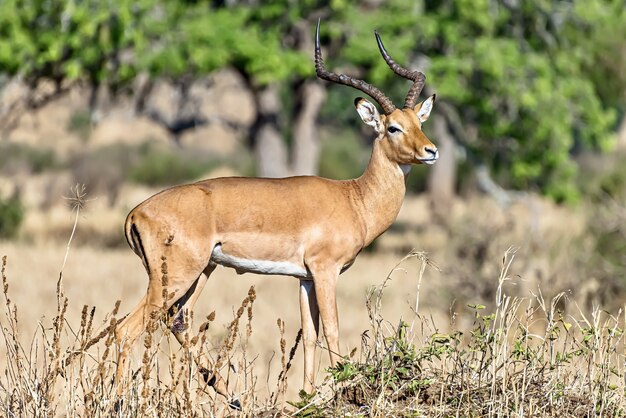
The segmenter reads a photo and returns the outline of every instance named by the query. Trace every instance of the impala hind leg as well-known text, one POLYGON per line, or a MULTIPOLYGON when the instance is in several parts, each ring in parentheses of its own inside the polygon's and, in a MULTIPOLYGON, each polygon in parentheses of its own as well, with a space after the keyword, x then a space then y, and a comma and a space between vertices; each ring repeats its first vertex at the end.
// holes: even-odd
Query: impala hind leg
MULTIPOLYGON (((192 319, 190 314, 210 275, 216 268, 216 264, 210 263, 203 273, 186 293, 172 305, 169 312, 170 316, 175 315, 170 324, 172 333, 181 345, 191 339, 192 319)), ((205 381, 209 386, 213 387, 216 392, 229 400, 229 406, 235 409, 242 409, 238 399, 232 397, 228 392, 226 384, 219 374, 208 369, 199 364, 198 353, 199 346, 196 345, 189 347, 190 353, 205 381)))
POLYGON ((303 332, 304 360, 304 375, 303 390, 308 393, 312 393, 315 381, 315 354, 319 328, 319 311, 316 296, 314 282, 309 280, 300 280, 299 296, 300 300, 301 324, 303 332))
POLYGON ((119 351, 116 376, 117 394, 122 395, 124 389, 121 383, 128 367, 128 359, 132 347, 151 319, 164 308, 169 310, 173 303, 183 297, 196 282, 198 278, 206 267, 206 260, 189 256, 195 253, 186 248, 172 246, 163 248, 153 246, 150 237, 144 237, 145 252, 142 246, 139 253, 144 263, 149 276, 147 292, 141 301, 129 315, 117 325, 115 333, 119 351), (164 292, 163 285, 167 280, 166 299, 164 299, 164 292))

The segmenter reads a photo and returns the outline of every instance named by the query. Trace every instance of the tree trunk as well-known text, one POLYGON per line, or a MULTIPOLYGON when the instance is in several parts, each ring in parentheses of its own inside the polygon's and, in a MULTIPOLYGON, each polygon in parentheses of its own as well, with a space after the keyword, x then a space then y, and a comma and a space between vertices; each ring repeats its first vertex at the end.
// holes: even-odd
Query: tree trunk
POLYGON ((289 175, 287 156, 287 147, 285 142, 282 137, 278 124, 278 120, 281 104, 277 86, 270 85, 256 92, 257 112, 257 119, 252 132, 254 149, 257 168, 257 172, 260 177, 284 177, 289 175))
POLYGON ((455 195, 457 163, 456 158, 456 145, 453 137, 448 129, 446 119, 440 115, 434 115, 433 119, 434 139, 439 151, 439 160, 430 168, 427 183, 427 190, 434 204, 438 206, 445 206, 453 199, 455 195))
POLYGON ((299 111, 295 118, 293 133, 293 158, 292 162, 293 174, 298 175, 314 175, 318 174, 320 147, 316 122, 319 111, 326 97, 326 91, 319 81, 315 80, 307 80, 301 85, 299 93, 301 104, 299 111))

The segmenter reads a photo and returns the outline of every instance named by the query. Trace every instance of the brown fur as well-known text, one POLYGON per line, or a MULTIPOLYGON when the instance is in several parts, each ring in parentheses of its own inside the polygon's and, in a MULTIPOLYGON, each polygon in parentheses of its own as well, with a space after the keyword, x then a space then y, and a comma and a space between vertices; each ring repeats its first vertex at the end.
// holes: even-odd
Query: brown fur
MULTIPOLYGON (((405 194, 405 177, 399 165, 436 161, 436 148, 421 131, 421 122, 417 115, 422 104, 413 109, 394 110, 390 115, 379 115, 370 103, 362 99, 355 103, 364 121, 377 129, 378 136, 375 141, 369 165, 361 177, 352 180, 340 181, 311 176, 293 177, 280 179, 242 178, 220 178, 171 188, 149 198, 130 212, 125 225, 127 239, 133 251, 141 257, 149 275, 148 293, 135 309, 117 328, 116 334, 120 348, 117 379, 123 376, 129 349, 145 327, 150 314, 164 306, 160 267, 162 256, 168 261, 168 293, 174 296, 164 304, 169 308, 175 304, 182 312, 191 310, 208 277, 216 265, 211 259, 213 248, 220 243, 223 252, 240 259, 288 262, 309 272, 309 277, 301 279, 300 301, 305 355, 304 389, 311 392, 314 381, 314 359, 320 316, 322 322, 333 366, 339 360, 338 323, 335 291, 338 275, 353 263, 359 252, 390 226, 397 216, 405 194), (393 124, 402 130, 391 135, 387 129, 393 124)), ((181 343, 189 327, 176 322, 173 332, 181 343)), ((227 391, 223 381, 218 377, 213 387, 226 397, 227 391)))

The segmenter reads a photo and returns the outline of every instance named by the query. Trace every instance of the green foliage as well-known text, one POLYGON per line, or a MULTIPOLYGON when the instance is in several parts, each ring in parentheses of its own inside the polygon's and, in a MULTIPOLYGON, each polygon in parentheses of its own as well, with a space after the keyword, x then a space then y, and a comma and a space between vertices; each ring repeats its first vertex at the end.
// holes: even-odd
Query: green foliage
POLYGON ((141 36, 140 26, 148 11, 154 7, 156 2, 151 0, 116 0, 112 2, 102 2, 97 0, 56 2, 47 0, 7 0, 0 3, 0 68, 11 74, 20 73, 33 84, 43 78, 58 82, 86 79, 96 84, 105 81, 110 85, 127 83, 136 74, 136 68, 132 62, 122 59, 121 54, 136 43, 141 36))
POLYGON ((314 400, 315 398, 315 394, 307 394, 304 390, 300 390, 299 395, 299 401, 288 401, 289 404, 295 408, 298 412, 296 416, 302 418, 324 418, 328 416, 324 408, 318 406, 314 400))
POLYGON ((522 1, 514 4, 504 1, 415 2, 408 0, 391 0, 373 13, 348 13, 348 23, 336 23, 334 30, 342 26, 350 34, 342 56, 346 61, 368 69, 367 79, 384 87, 399 102, 408 88, 408 82, 397 80, 376 53, 371 30, 376 27, 387 41, 389 52, 401 63, 422 62, 427 75, 427 85, 454 108, 463 124, 466 137, 460 138, 471 153, 488 165, 504 186, 522 189, 537 188, 558 200, 572 200, 577 198, 577 188, 574 182, 577 167, 568 154, 575 148, 606 150, 612 146, 616 112, 607 99, 607 95, 623 104, 626 87, 623 76, 624 72, 610 57, 623 55, 626 41, 613 32, 622 33, 626 27, 626 14, 622 1, 576 1, 563 3, 522 1), (609 89, 605 78, 611 78, 609 89))
MULTIPOLYGON (((150 42, 145 43, 140 51, 142 58, 142 67, 148 68, 152 74, 179 77, 186 74, 205 74, 228 65, 232 65, 251 78, 254 83, 263 84, 285 79, 295 74, 304 75, 312 75, 312 68, 306 56, 292 48, 284 48, 281 44, 283 37, 280 31, 281 27, 275 24, 269 17, 263 18, 267 11, 265 5, 255 8, 245 7, 217 8, 213 10, 203 2, 199 2, 195 5, 184 5, 179 2, 170 2, 164 5, 167 12, 156 16, 147 26, 147 38, 159 39, 157 46, 150 42)), ((278 20, 283 16, 275 16, 278 20)))
POLYGON ((91 116, 89 112, 85 110, 81 110, 76 112, 72 114, 68 122, 67 129, 71 132, 77 133, 83 140, 87 140, 91 131, 91 116))
MULTIPOLYGON (((428 87, 449 104, 463 125, 460 139, 474 159, 487 165, 502 186, 520 189, 537 189, 557 200, 572 201, 578 197, 578 185, 574 182, 577 166, 569 154, 582 150, 610 150, 617 113, 626 109, 626 11, 623 0, 520 1, 494 0, 425 1, 397 0, 365 5, 355 0, 234 2, 141 0, 79 1, 54 2, 49 0, 7 0, 0 2, 0 73, 20 74, 32 85, 43 79, 53 80, 58 87, 73 81, 85 81, 94 86, 104 84, 115 91, 129 87, 136 74, 146 72, 153 76, 188 80, 227 66, 237 69, 252 88, 279 82, 289 85, 314 75, 310 39, 317 16, 327 16, 321 29, 329 68, 345 69, 382 88, 394 100, 401 103, 410 83, 395 76, 379 57, 371 30, 378 29, 393 57, 399 62, 426 70, 428 87)), ((356 126, 351 102, 356 92, 335 85, 322 112, 323 121, 356 126)), ((297 102, 292 91, 284 96, 286 104, 297 102)), ((287 120, 294 109, 287 109, 287 120)))
POLYGON ((217 165, 215 161, 202 161, 198 156, 187 153, 157 149, 152 147, 148 147, 140 159, 132 168, 129 173, 129 177, 132 181, 143 184, 154 186, 171 185, 196 179, 217 165))
POLYGON ((46 170, 54 169, 60 167, 61 163, 57 159, 53 151, 32 147, 28 145, 8 142, 0 144, 0 173, 7 175, 13 175, 19 172, 41 173, 46 170))
POLYGON ((24 217, 24 209, 19 198, 2 199, 0 196, 0 238, 6 239, 9 238, 14 238, 17 234, 24 217))
POLYGON ((322 143, 319 171, 321 176, 334 179, 348 179, 360 176, 367 161, 368 154, 361 145, 358 138, 351 132, 344 131, 341 135, 337 133, 331 138, 322 143))
POLYGON ((563 414, 568 416, 591 415, 599 410, 610 411, 610 416, 622 416, 623 372, 606 359, 620 355, 615 345, 625 337, 617 319, 596 313, 592 322, 583 319, 578 327, 566 320, 567 316, 555 308, 561 295, 550 301, 543 300, 541 296, 534 300, 539 307, 531 312, 522 308, 533 299, 518 299, 503 295, 503 304, 486 315, 487 306, 479 304, 468 304, 474 322, 467 332, 460 332, 453 323, 450 333, 423 331, 433 324, 419 315, 411 326, 403 321, 396 327, 374 328, 372 334, 363 334, 362 360, 345 361, 330 369, 329 373, 333 379, 333 398, 313 399, 311 395, 301 394, 301 401, 293 404, 307 411, 306 416, 343 416, 359 411, 377 411, 373 415, 414 416, 503 416, 527 404, 542 405, 540 416, 563 414), (589 389, 580 390, 580 380, 590 382, 589 389), (601 363, 591 361, 600 351, 604 357, 601 363), (597 368, 592 373, 586 366, 597 368), (382 329, 391 329, 391 335, 387 332, 382 329))
POLYGON ((302 2, 298 8, 284 2, 271 2, 258 7, 242 6, 216 6, 207 1, 115 0, 104 2, 95 0, 83 1, 53 2, 46 0, 8 0, 0 3, 0 69, 10 74, 21 74, 33 84, 42 79, 52 79, 59 85, 65 81, 86 80, 95 85, 104 83, 113 88, 127 87, 138 72, 148 71, 155 76, 169 76, 175 78, 202 75, 231 64, 249 76, 253 83, 264 84, 296 75, 311 75, 313 71, 307 54, 299 53, 293 45, 283 45, 284 31, 292 30, 292 24, 314 6, 315 2, 302 2))

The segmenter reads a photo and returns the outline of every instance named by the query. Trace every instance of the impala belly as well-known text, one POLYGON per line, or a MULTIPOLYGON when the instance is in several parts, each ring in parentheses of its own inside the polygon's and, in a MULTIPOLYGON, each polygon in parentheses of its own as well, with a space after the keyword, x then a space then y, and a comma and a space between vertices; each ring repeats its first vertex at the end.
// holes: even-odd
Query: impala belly
POLYGON ((269 275, 283 275, 292 276, 300 278, 310 278, 308 271, 303 265, 288 261, 277 261, 243 257, 238 255, 234 255, 224 252, 221 244, 217 244, 214 248, 212 252, 211 260, 217 264, 233 268, 240 274, 246 272, 269 275))

